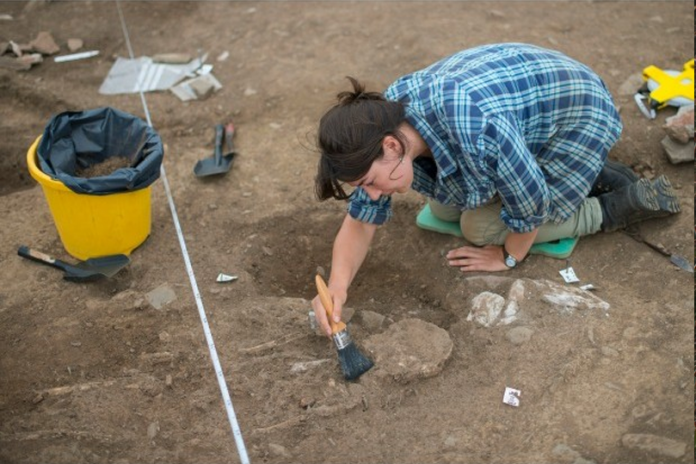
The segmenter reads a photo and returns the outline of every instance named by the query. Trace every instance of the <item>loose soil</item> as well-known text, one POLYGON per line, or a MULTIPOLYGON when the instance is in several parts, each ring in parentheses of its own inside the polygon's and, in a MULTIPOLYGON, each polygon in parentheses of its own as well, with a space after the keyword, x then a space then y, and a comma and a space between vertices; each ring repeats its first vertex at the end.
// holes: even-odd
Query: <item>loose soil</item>
MULTIPOLYGON (((135 56, 205 51, 223 88, 207 100, 184 103, 168 92, 146 94, 152 123, 166 144, 164 166, 205 312, 251 462, 346 463, 579 463, 692 462, 694 275, 677 269, 664 255, 620 232, 581 238, 569 261, 533 256, 518 270, 502 274, 465 275, 447 266, 442 255, 462 240, 417 229, 414 218, 425 201, 414 193, 395 198, 395 219, 379 231, 367 260, 356 279, 347 304, 356 311, 349 328, 358 346, 376 359, 376 366, 355 382, 343 381, 332 342, 311 332, 307 320, 316 268, 329 269, 333 237, 344 214, 344 204, 314 200, 313 181, 317 160, 312 138, 319 118, 351 74, 379 91, 398 77, 463 48, 491 42, 526 42, 560 50, 594 68, 604 79, 620 105, 626 131, 611 155, 648 176, 666 174, 677 188, 683 213, 639 226, 644 239, 693 260, 693 165, 670 165, 661 149, 664 119, 676 112, 667 107, 652 122, 641 115, 624 83, 649 65, 678 70, 692 55, 693 9, 687 2, 480 2, 121 2, 135 56), (570 265, 611 309, 562 312, 530 294, 524 318, 508 326, 484 327, 468 319, 472 298, 486 290, 506 297, 517 279, 563 283, 558 271, 570 265), (438 348, 447 360, 419 376, 385 375, 384 354, 411 342, 427 352, 428 340, 401 340, 391 328, 407 326, 410 333, 440 333, 438 348), (225 177, 201 181, 191 172, 197 160, 211 157, 215 124, 235 120, 236 163, 225 177), (519 408, 502 403, 505 386, 521 390, 519 408), (240 277, 224 285, 215 281, 220 272, 240 277)), ((50 31, 65 54, 68 38, 82 38, 85 50, 101 50, 99 57, 62 64, 48 58, 25 73, 0 69, 0 247, 0 461, 15 463, 233 463, 239 460, 161 178, 152 187, 152 235, 131 257, 133 263, 112 279, 82 285, 63 281, 60 272, 17 257, 16 250, 22 243, 75 262, 63 249, 42 190, 27 173, 26 151, 55 113, 109 106, 146 118, 138 95, 103 96, 97 91, 117 56, 129 54, 114 2, 2 2, 0 13, 14 16, 0 27, 0 41, 30 42, 40 31, 50 31)))
POLYGON ((96 163, 83 169, 77 168, 75 174, 76 177, 90 178, 104 176, 108 176, 118 169, 128 167, 130 166, 130 161, 128 158, 120 156, 112 156, 99 163, 96 163))

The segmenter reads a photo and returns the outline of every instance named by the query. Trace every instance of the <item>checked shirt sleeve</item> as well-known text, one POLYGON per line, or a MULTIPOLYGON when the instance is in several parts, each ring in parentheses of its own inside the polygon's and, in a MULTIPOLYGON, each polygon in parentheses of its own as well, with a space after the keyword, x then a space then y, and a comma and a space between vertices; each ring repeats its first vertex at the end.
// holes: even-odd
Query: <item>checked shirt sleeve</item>
POLYGON ((495 171, 495 185, 504 205, 501 212, 501 219, 511 231, 519 233, 529 232, 546 222, 550 204, 550 193, 543 174, 534 157, 527 147, 513 116, 503 114, 488 118, 477 141, 477 147, 483 155, 487 165, 495 171))
POLYGON ((377 200, 372 200, 362 188, 359 187, 351 194, 347 210, 351 217, 359 221, 377 225, 381 225, 389 221, 392 217, 391 200, 391 196, 382 196, 377 200))

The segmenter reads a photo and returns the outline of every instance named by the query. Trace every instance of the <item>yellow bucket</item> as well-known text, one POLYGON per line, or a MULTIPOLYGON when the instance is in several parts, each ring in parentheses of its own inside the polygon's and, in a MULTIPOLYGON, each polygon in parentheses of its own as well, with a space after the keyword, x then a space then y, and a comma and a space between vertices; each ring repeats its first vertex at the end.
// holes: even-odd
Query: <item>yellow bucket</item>
POLYGON ((100 195, 79 194, 74 192, 61 182, 52 179, 43 172, 37 164, 37 148, 42 136, 39 136, 28 150, 27 163, 30 175, 41 185, 61 240, 66 251, 75 258, 85 260, 90 258, 118 254, 129 254, 146 240, 151 230, 151 187, 129 192, 100 195))

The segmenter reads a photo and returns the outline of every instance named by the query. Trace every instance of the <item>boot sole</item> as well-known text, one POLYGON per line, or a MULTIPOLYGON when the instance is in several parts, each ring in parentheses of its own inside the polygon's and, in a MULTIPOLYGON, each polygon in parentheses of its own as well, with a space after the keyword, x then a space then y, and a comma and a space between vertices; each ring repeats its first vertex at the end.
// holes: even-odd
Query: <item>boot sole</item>
POLYGON ((649 179, 641 178, 635 184, 636 201, 640 204, 635 206, 642 210, 657 211, 661 210, 658 200, 658 193, 655 187, 650 183, 649 179))
POLYGON ((680 207, 677 195, 674 191, 670 182, 665 175, 661 175, 653 181, 653 187, 657 194, 657 201, 659 205, 659 209, 671 213, 676 213, 680 212, 680 207))

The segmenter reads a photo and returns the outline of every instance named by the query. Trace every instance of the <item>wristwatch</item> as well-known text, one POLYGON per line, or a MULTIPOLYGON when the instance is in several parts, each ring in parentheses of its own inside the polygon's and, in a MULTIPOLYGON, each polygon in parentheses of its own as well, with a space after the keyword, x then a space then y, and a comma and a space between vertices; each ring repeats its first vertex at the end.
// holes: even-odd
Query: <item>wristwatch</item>
POLYGON ((512 269, 516 267, 522 260, 518 261, 515 257, 508 253, 505 247, 503 245, 504 263, 509 269, 512 269))

